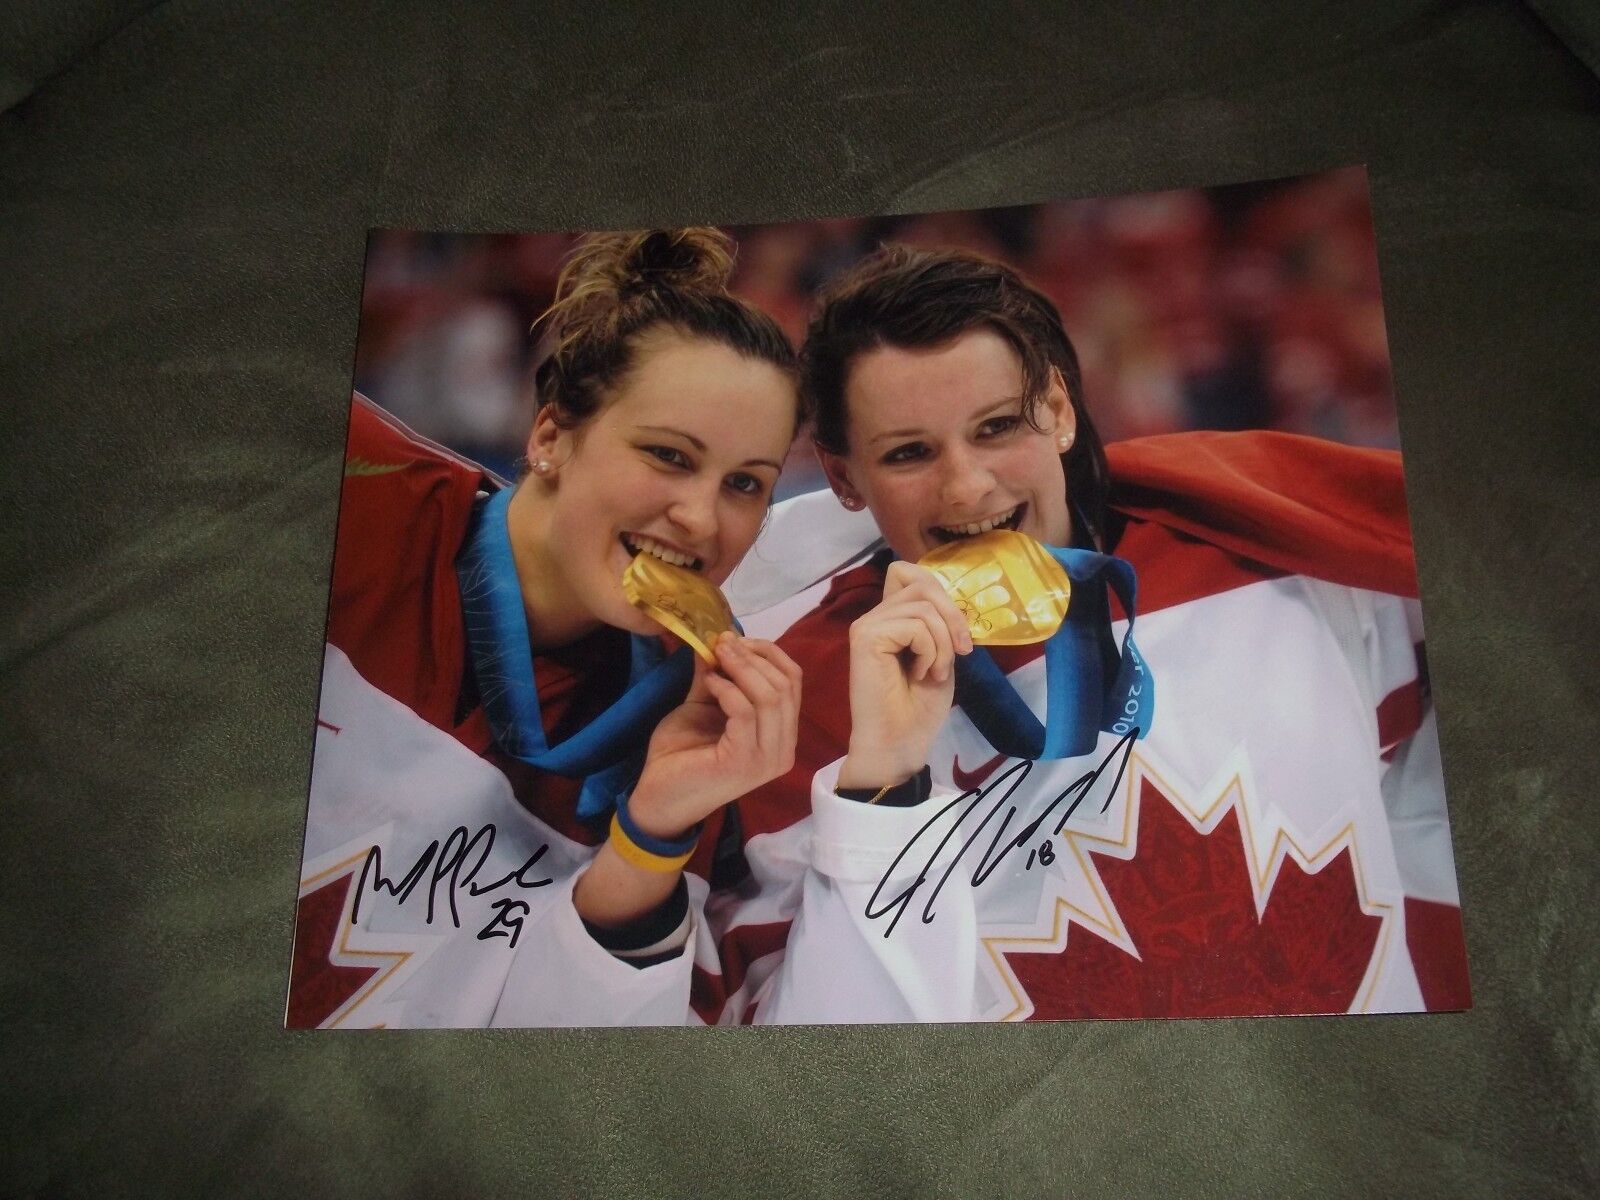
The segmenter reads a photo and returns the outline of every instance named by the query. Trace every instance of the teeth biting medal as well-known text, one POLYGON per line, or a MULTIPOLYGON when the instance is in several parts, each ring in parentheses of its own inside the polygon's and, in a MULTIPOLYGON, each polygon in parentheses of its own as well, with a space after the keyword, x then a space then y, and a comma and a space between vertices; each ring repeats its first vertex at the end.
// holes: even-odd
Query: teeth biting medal
POLYGON ((975 645, 1024 645, 1048 640, 1065 620, 1071 593, 1071 583, 1063 566, 1034 539, 1017 531, 997 529, 936 547, 918 562, 936 575, 967 620, 975 645))
POLYGON ((719 635, 734 628, 733 615, 727 602, 718 588, 697 572, 668 563, 642 550, 635 555, 623 575, 622 586, 627 600, 689 645, 708 663, 716 664, 712 648, 719 635))

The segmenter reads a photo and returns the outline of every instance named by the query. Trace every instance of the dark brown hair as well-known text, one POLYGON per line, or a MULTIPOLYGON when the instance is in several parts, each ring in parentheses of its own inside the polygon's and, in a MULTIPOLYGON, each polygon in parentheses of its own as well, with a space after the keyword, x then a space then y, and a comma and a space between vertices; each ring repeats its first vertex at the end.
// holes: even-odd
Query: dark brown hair
POLYGON ((856 358, 882 345, 906 348, 937 346, 981 325, 995 330, 1020 356, 1024 382, 1022 416, 1038 429, 1037 409, 1051 385, 1053 367, 1061 374, 1078 425, 1074 444, 1062 457, 1071 501, 1091 541, 1099 543, 1103 535, 1109 478, 1102 442, 1085 408, 1078 358, 1054 305, 1012 269, 980 254, 959 250, 923 250, 887 243, 823 288, 800 355, 801 393, 814 415, 814 440, 821 449, 843 455, 848 449, 845 391, 856 358))
MULTIPOLYGON (((730 294, 727 287, 734 260, 734 241, 713 226, 689 228, 597 234, 584 238, 569 257, 557 282, 554 301, 536 324, 551 343, 534 376, 539 409, 552 405, 552 416, 560 428, 576 428, 600 411, 608 393, 634 366, 641 336, 661 325, 687 336, 716 340, 745 356, 766 361, 792 376, 796 362, 794 349, 778 324, 764 312, 730 294)), ((796 428, 805 415, 797 410, 796 428)))

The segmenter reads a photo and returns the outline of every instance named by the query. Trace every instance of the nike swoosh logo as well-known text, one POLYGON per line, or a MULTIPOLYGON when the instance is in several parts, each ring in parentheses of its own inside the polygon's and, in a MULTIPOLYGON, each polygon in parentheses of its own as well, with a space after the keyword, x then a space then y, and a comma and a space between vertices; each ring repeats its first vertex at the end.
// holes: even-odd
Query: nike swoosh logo
POLYGON ((957 787, 964 791, 975 790, 1006 760, 1006 755, 998 754, 973 771, 964 771, 959 764, 959 756, 954 757, 952 765, 952 777, 957 787))

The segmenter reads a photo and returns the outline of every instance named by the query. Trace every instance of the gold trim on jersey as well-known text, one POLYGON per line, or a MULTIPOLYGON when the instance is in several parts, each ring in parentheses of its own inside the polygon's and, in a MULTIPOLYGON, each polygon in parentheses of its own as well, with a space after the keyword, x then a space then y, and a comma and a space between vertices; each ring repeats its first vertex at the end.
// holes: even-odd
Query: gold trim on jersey
MULTIPOLYGON (((355 927, 351 920, 355 887, 347 887, 340 919, 340 935, 335 949, 341 957, 390 959, 390 965, 370 978, 346 1001, 317 1027, 323 1029, 339 1027, 355 1010, 373 996, 413 955, 413 951, 395 950, 358 949, 349 944, 350 934, 355 927)), ((357 879, 361 864, 370 852, 364 850, 302 881, 299 892, 301 898, 331 878, 344 873, 357 879)), ((335 965, 357 966, 371 965, 336 961, 331 951, 328 959, 335 965)))

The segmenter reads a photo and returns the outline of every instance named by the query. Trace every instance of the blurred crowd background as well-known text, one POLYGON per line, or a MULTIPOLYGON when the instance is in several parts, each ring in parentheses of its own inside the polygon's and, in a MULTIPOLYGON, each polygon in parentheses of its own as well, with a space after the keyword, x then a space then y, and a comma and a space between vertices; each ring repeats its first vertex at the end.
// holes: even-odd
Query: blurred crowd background
MULTIPOLYGON (((825 220, 730 228, 740 245, 733 290, 772 313, 799 345, 817 287, 883 241, 977 249, 1015 266, 1056 303, 1082 361, 1088 407, 1107 440, 1191 429, 1277 428, 1359 445, 1396 447, 1398 440, 1366 172, 1350 168, 1286 180, 957 213, 825 220)), ((376 231, 369 244, 354 385, 417 430, 508 477, 514 474, 533 415, 531 383, 537 348, 528 331, 550 301, 561 264, 580 234, 495 235, 376 231)), ((801 438, 785 468, 780 497, 823 484, 807 439, 801 438)))

